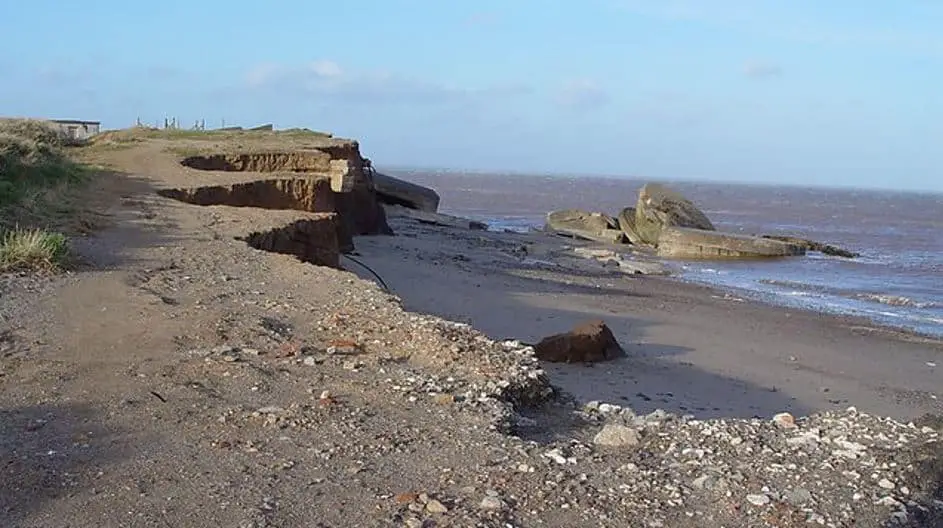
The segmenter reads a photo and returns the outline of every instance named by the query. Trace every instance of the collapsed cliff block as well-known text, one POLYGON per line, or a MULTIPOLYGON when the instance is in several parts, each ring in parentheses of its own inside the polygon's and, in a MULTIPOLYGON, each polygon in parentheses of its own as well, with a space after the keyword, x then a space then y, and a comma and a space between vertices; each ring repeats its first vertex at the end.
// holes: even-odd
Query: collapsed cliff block
POLYGON ((440 197, 433 189, 377 172, 373 172, 371 176, 379 201, 384 204, 395 205, 430 213, 436 213, 440 202, 440 197))
POLYGON ((661 231, 656 253, 661 257, 692 259, 738 259, 783 257, 804 255, 806 250, 803 246, 759 237, 687 228, 670 227, 661 231))
POLYGON ((593 320, 578 325, 569 332, 548 336, 534 346, 536 357, 544 361, 573 363, 578 362, 589 363, 605 361, 625 356, 625 352, 619 344, 611 331, 602 320, 593 320))
POLYGON ((247 244, 256 249, 295 256, 303 262, 340 269, 340 246, 353 243, 349 240, 338 240, 340 220, 336 214, 330 213, 296 221, 286 226, 265 231, 251 233, 243 239, 247 244))
POLYGON ((546 230, 558 234, 598 242, 615 244, 624 242, 624 235, 615 219, 602 213, 596 213, 573 209, 568 209, 550 212, 546 217, 546 230))
POLYGON ((638 245, 644 244, 644 242, 636 230, 636 209, 632 207, 627 207, 622 210, 618 216, 618 223, 619 227, 631 244, 638 245))
POLYGON ((642 242, 653 245, 658 244, 662 230, 668 227, 685 227, 708 231, 715 230, 714 226, 704 213, 689 200, 678 193, 660 184, 650 183, 643 186, 639 193, 636 209, 636 215, 634 229, 642 242))
POLYGON ((822 253, 826 255, 847 258, 856 258, 860 256, 860 253, 855 252, 842 248, 802 238, 790 236, 763 235, 763 238, 775 240, 805 247, 808 251, 814 251, 822 253))

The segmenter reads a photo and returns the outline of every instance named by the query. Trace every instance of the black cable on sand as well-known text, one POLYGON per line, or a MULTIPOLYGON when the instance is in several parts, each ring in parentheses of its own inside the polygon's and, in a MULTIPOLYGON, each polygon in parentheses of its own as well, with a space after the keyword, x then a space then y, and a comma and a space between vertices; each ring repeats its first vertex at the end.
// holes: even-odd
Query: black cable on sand
POLYGON ((391 293, 391 290, 381 276, 368 266, 362 262, 356 259, 349 255, 343 254, 340 255, 354 262, 369 271, 379 282, 386 292, 391 293))

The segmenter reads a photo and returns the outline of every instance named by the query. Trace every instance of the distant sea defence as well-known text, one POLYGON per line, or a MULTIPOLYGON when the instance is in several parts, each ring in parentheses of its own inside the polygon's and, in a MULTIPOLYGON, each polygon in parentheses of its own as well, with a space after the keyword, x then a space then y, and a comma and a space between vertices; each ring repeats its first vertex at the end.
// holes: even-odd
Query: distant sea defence
MULTIPOLYGON (((710 218, 718 230, 749 234, 778 234, 798 236, 838 245, 862 253, 860 258, 849 260, 811 253, 805 257, 766 261, 680 262, 680 279, 727 288, 741 295, 778 304, 832 313, 864 316, 882 324, 943 338, 943 239, 943 195, 896 192, 706 183, 666 182, 697 204, 710 218)), ((441 195, 441 211, 486 221, 499 228, 522 230, 542 227, 547 211, 573 208, 617 214, 623 207, 634 206, 639 189, 646 181, 616 178, 491 174, 410 170, 397 170, 390 173, 435 189, 441 195)))

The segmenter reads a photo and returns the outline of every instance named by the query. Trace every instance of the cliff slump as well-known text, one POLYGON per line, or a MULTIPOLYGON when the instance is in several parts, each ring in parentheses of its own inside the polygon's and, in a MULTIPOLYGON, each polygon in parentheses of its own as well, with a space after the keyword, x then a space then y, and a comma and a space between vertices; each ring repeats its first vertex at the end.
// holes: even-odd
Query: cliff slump
POLYGON ((342 241, 337 238, 341 223, 335 214, 331 213, 312 218, 299 220, 283 227, 260 232, 253 232, 243 239, 247 244, 256 249, 295 256, 303 262, 340 269, 340 257, 342 241))
POLYGON ((179 162, 188 168, 211 171, 270 173, 288 172, 305 174, 295 178, 276 178, 228 186, 217 186, 161 191, 162 195, 197 205, 224 205, 282 209, 293 209, 311 212, 335 212, 352 235, 392 234, 385 213, 378 200, 372 179, 364 168, 365 164, 356 141, 339 141, 334 144, 295 150, 242 153, 223 153, 186 157, 179 162))

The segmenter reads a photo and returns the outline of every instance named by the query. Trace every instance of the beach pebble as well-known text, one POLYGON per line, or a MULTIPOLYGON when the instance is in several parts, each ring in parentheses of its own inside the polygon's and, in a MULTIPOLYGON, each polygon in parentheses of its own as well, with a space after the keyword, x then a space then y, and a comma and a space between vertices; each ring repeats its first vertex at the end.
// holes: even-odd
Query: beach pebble
POLYGON ((637 431, 627 426, 615 424, 607 424, 601 431, 596 434, 593 440, 595 444, 602 446, 613 447, 631 447, 639 444, 639 437, 637 431))
POLYGON ((750 494, 746 496, 746 500, 751 504, 758 506, 763 506, 768 505, 771 501, 770 497, 765 494, 750 494))
POLYGON ((792 429, 797 427, 795 422, 795 418, 790 413, 786 412, 781 413, 777 414, 771 420, 778 426, 783 429, 792 429))
POLYGON ((503 500, 495 496, 487 495, 480 502, 479 506, 482 510, 491 511, 499 511, 505 509, 505 504, 503 500))

